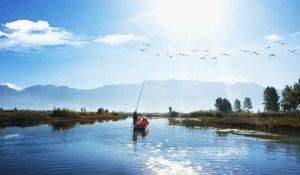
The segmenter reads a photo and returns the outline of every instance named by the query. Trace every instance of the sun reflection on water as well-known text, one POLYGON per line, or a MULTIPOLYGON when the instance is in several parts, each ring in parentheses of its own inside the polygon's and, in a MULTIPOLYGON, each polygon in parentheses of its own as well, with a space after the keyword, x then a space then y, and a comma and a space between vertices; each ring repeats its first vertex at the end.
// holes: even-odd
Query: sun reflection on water
POLYGON ((200 173, 203 171, 201 166, 198 166, 195 168, 191 166, 191 162, 189 161, 180 161, 168 160, 161 156, 159 157, 149 157, 146 163, 148 169, 152 169, 150 170, 155 174, 176 174, 191 175, 195 175, 200 173))

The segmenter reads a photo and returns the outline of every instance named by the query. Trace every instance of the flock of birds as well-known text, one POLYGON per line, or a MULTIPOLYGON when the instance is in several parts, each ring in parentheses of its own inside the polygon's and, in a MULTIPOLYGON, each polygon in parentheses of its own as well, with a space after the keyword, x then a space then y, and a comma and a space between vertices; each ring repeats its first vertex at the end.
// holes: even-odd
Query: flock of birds
MULTIPOLYGON (((201 56, 198 57, 199 59, 204 60, 208 59, 217 60, 218 58, 218 56, 213 54, 209 49, 204 49, 201 56)), ((182 53, 183 52, 179 52, 174 54, 168 53, 164 54, 170 58, 174 58, 176 56, 187 57, 192 56, 192 54, 182 53)), ((241 49, 240 52, 245 53, 247 53, 251 55, 259 56, 261 54, 257 51, 249 50, 245 50, 241 49)), ((141 52, 145 52, 150 48, 151 44, 152 43, 144 43, 142 44, 146 47, 140 49, 141 52)), ((198 49, 194 49, 189 51, 195 55, 199 52, 199 53, 203 50, 198 49)), ((276 57, 276 54, 274 53, 269 52, 268 55, 269 58, 276 57)), ((228 53, 222 53, 218 55, 221 56, 225 56, 229 57, 232 56, 228 53)), ((280 41, 276 42, 282 46, 286 45, 286 43, 280 41)), ((292 50, 288 49, 289 52, 293 54, 296 54, 294 53, 298 50, 292 50)), ((264 49, 267 51, 271 51, 271 47, 269 46, 268 46, 264 49)), ((158 57, 162 55, 160 53, 157 53, 154 55, 158 57)))

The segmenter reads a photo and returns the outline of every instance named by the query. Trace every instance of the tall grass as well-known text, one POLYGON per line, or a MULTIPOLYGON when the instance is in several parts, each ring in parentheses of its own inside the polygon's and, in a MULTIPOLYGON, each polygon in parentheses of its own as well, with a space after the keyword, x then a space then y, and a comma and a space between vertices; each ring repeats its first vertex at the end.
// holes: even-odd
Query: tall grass
POLYGON ((198 126, 203 127, 228 128, 243 129, 264 131, 268 132, 300 135, 300 117, 299 113, 284 113, 280 112, 274 113, 232 113, 226 114, 220 113, 218 118, 218 113, 210 112, 206 114, 205 112, 191 112, 193 113, 184 114, 180 120, 175 118, 170 118, 168 122, 172 125, 180 125, 192 127, 198 126))
POLYGON ((56 108, 51 111, 45 111, 23 110, 0 110, 0 127, 17 126, 25 127, 28 126, 33 126, 41 124, 45 124, 50 123, 56 127, 55 122, 72 121, 87 124, 92 124, 99 120, 99 122, 112 120, 115 121, 127 118, 129 116, 125 113, 117 112, 109 112, 100 114, 96 112, 78 112, 65 108, 56 108))
POLYGON ((77 112, 70 110, 66 108, 57 108, 53 109, 51 116, 54 118, 59 118, 70 119, 74 119, 79 118, 79 114, 77 112))

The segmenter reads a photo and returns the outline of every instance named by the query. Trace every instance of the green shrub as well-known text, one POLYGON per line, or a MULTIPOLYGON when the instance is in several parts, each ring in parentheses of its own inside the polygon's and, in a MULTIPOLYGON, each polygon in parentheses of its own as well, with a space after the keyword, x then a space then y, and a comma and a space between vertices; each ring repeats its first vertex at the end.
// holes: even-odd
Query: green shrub
POLYGON ((109 113, 109 110, 104 108, 99 108, 97 111, 98 115, 99 114, 109 113))
POLYGON ((79 117, 78 113, 74 111, 72 111, 66 108, 60 109, 62 108, 56 108, 54 109, 53 110, 51 115, 52 117, 63 118, 75 118, 79 117))

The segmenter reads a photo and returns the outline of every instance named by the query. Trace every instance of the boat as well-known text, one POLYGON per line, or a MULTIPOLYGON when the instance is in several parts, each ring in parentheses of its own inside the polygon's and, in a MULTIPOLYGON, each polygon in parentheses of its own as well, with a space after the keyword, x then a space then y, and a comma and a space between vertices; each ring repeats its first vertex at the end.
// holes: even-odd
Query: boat
POLYGON ((134 130, 137 131, 145 131, 146 130, 148 125, 149 125, 149 121, 145 118, 139 118, 134 126, 134 130))

